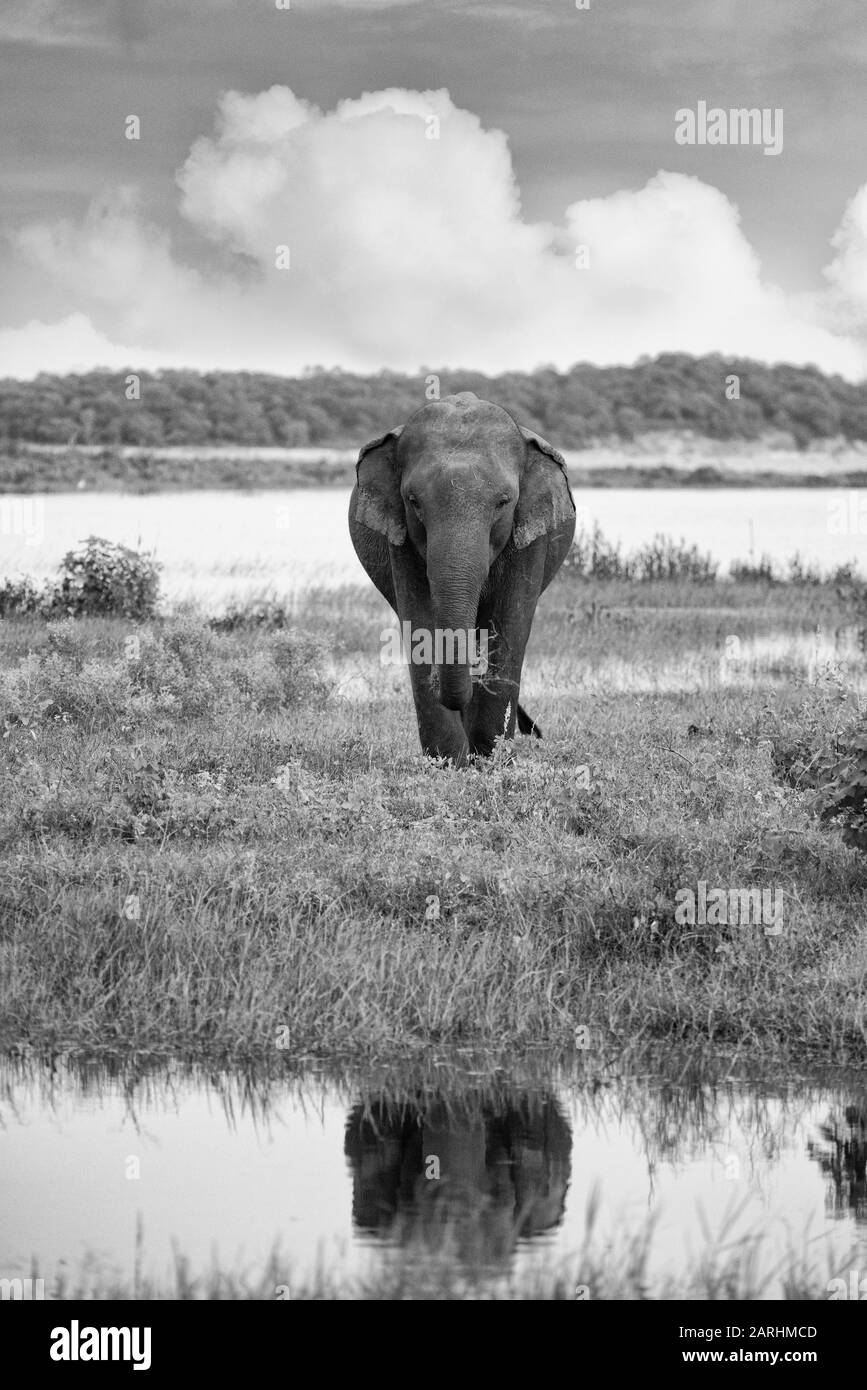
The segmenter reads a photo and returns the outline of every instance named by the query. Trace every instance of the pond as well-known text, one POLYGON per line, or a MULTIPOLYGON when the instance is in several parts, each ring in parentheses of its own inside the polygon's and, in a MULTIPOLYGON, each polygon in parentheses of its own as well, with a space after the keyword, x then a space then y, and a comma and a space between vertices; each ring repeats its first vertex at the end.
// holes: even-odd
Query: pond
POLYGON ((0 1067, 0 1127, 4 1181, 0 1276, 27 1275, 35 1262, 48 1284, 62 1261, 71 1269, 93 1260, 130 1280, 136 1259, 147 1277, 166 1281, 175 1249, 196 1269, 216 1260, 221 1268, 259 1278, 274 1250, 287 1280, 311 1281, 323 1268, 340 1282, 370 1276, 396 1251, 433 1252, 448 1232, 450 1259, 496 1280, 560 1267, 577 1286, 608 1260, 621 1269, 630 1249, 646 1248, 644 1280, 653 1291, 668 1277, 680 1280, 710 1250, 736 1252, 766 1296, 779 1295, 781 1272, 797 1264, 825 1284, 832 1273, 848 1274, 863 1247, 867 1212, 867 1081, 825 1076, 791 1083, 657 1072, 553 1065, 523 1077, 504 1071, 463 1071, 433 1058, 423 1078, 343 1074, 314 1067, 283 1079, 258 1080, 238 1073, 176 1063, 143 1069, 15 1059, 0 1067))
MULTIPOLYGON (((40 579, 53 574, 66 551, 90 534, 153 551, 163 566, 162 589, 168 600, 191 598, 212 606, 268 590, 282 596, 310 585, 368 584, 350 543, 347 526, 348 488, 304 488, 287 491, 250 492, 208 491, 139 495, 83 492, 26 496, 0 496, 0 574, 25 573, 40 579)), ((842 489, 611 489, 576 489, 579 522, 589 529, 597 521, 606 537, 632 551, 662 532, 712 554, 726 570, 732 560, 766 555, 781 564, 796 552, 823 569, 863 557, 867 530, 867 506, 862 495, 842 489)))

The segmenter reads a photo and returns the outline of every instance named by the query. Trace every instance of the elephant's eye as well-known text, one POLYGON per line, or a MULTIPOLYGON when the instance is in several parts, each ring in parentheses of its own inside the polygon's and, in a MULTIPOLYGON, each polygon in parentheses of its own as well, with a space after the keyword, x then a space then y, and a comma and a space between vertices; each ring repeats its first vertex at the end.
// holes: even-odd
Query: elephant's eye
POLYGON ((500 498, 497 504, 497 509, 500 510, 509 504, 511 500, 511 496, 507 495, 500 498))

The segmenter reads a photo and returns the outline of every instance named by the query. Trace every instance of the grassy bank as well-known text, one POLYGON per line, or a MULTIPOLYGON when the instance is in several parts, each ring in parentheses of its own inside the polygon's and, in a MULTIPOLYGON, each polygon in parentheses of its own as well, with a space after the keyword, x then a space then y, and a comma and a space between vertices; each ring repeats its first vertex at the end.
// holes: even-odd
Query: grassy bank
POLYGON ((759 1055, 820 1053, 829 1060, 867 1060, 867 863, 811 815, 808 792, 779 779, 773 749, 780 740, 814 741, 852 720, 865 689, 865 659, 851 611, 833 585, 592 582, 567 573, 553 585, 537 616, 521 699, 544 728, 544 741, 521 740, 517 755, 458 772, 419 755, 406 671, 377 663, 384 609, 373 593, 310 594, 298 624, 304 635, 248 629, 217 633, 190 617, 140 630, 119 620, 9 621, 1 632, 3 735, 0 896, 2 1041, 89 1047, 127 1046, 226 1056, 265 1055, 277 1045, 313 1053, 425 1048, 435 1041, 570 1045, 585 1026, 587 1045, 699 1041, 759 1055), (681 926, 675 919, 676 893, 701 881, 727 888, 767 888, 784 893, 783 930, 773 937, 759 927, 681 926))
POLYGON ((45 493, 78 491, 149 493, 194 490, 282 489, 315 486, 352 486, 356 450, 205 447, 136 448, 132 447, 45 447, 25 445, 12 452, 0 450, 0 493, 45 493))
POLYGON ((790 1300, 827 1300, 835 1269, 819 1272, 793 1256, 777 1274, 779 1288, 755 1268, 757 1242, 746 1241, 734 1250, 710 1240, 676 1277, 652 1278, 647 1267, 653 1244, 652 1230, 645 1227, 638 1235, 604 1251, 583 1251, 530 1274, 493 1279, 482 1267, 473 1272, 458 1264, 448 1242, 436 1254, 427 1249, 385 1252, 381 1267, 367 1276, 348 1276, 335 1267, 324 1269, 313 1279, 294 1276, 291 1263, 275 1252, 264 1271, 250 1275, 218 1265, 197 1266, 178 1251, 173 1269, 162 1278, 126 1276, 92 1258, 45 1280, 45 1297, 58 1300, 383 1301, 406 1300, 565 1301, 690 1300, 694 1301, 779 1299, 790 1300))

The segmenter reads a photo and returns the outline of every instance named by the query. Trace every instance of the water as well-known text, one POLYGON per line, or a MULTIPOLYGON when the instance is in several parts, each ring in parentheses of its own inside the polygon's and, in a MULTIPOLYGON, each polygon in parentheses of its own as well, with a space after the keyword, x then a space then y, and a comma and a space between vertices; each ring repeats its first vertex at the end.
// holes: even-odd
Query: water
POLYGON ((146 1073, 15 1062, 0 1068, 0 1144, 3 1174, 0 1276, 27 1275, 34 1257, 43 1275, 93 1256, 131 1278, 137 1225, 144 1231, 143 1272, 167 1279, 174 1245, 199 1270, 212 1262, 255 1278, 276 1246, 288 1277, 313 1278, 319 1266, 346 1278, 371 1273, 398 1246, 433 1247, 448 1222, 457 1263, 480 1259, 493 1279, 563 1263, 578 1283, 590 1204, 598 1204, 591 1248, 620 1247, 653 1223, 648 1269, 649 1283, 681 1274, 705 1246, 702 1223, 715 1242, 757 1241, 756 1268, 762 1278, 794 1253, 822 1277, 853 1267, 853 1248, 862 1247, 867 1207, 867 1085, 826 1078, 790 1083, 692 1078, 686 1083, 651 1071, 632 1077, 557 1068, 523 1081, 496 1074, 485 1082, 446 1070, 447 1083, 382 1087, 379 1078, 339 1078, 313 1071, 291 1080, 258 1082, 234 1074, 172 1064, 146 1073))
MULTIPOLYGON (((213 605, 270 589, 283 596, 313 583, 328 585, 369 583, 351 547, 346 520, 349 490, 342 487, 254 493, 220 491, 139 495, 82 492, 29 496, 0 496, 0 575, 23 572, 40 579, 51 576, 65 553, 77 542, 92 534, 154 552, 163 565, 162 586, 167 599, 193 598, 213 605)), ((582 489, 575 492, 580 522, 589 528, 597 520, 606 536, 632 551, 661 531, 711 553, 727 569, 730 560, 765 554, 782 563, 796 551, 825 570, 850 559, 864 561, 867 509, 862 495, 839 489, 782 489, 702 490, 582 489)))

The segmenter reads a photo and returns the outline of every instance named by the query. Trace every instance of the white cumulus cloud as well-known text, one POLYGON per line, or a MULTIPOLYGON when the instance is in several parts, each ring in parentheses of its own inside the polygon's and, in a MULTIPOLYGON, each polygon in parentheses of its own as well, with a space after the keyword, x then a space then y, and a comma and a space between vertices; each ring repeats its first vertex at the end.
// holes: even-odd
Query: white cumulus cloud
POLYGON ((770 360, 811 361, 854 377, 867 371, 867 186, 852 200, 836 233, 825 287, 811 296, 788 296, 768 282, 731 203, 719 190, 685 175, 660 170, 643 188, 575 202, 557 226, 524 220, 506 136, 452 103, 448 92, 389 89, 341 102, 327 113, 280 85, 253 96, 230 91, 221 99, 214 134, 196 141, 177 176, 181 214, 201 239, 202 254, 194 265, 178 258, 165 231, 149 224, 131 189, 96 204, 82 221, 32 225, 18 237, 18 249, 58 283, 79 312, 56 325, 30 324, 0 334, 0 374, 21 375, 77 352, 91 355, 90 366, 130 361, 294 372, 315 363, 364 370, 451 365, 494 371, 589 360, 606 364, 664 350, 733 352, 770 360), (289 247, 289 268, 278 268, 279 247, 289 247), (586 246, 586 268, 575 265, 578 246, 586 246))

